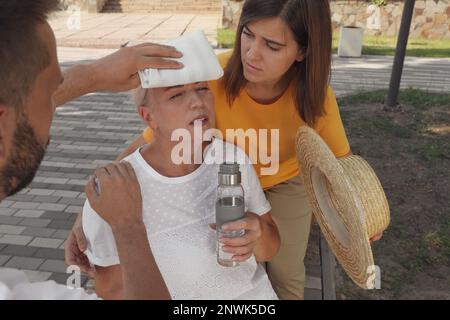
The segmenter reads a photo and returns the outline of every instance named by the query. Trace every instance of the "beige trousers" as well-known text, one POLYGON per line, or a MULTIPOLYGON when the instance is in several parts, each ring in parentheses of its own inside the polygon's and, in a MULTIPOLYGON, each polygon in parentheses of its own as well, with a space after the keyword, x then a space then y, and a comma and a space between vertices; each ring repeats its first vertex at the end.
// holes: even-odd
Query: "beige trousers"
POLYGON ((311 221, 311 211, 304 185, 299 176, 298 176, 275 186, 265 191, 266 196, 272 207, 271 213, 274 221, 278 227, 281 239, 281 245, 277 254, 266 266, 269 277, 273 287, 280 299, 291 300, 304 298, 305 272, 304 259, 308 243, 311 221))

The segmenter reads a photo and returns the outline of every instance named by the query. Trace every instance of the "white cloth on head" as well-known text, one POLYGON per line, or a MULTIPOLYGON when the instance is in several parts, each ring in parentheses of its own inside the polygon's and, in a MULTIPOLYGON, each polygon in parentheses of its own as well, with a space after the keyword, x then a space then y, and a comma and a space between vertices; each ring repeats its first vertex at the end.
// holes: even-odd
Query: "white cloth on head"
MULTIPOLYGON (((173 299, 278 299, 273 289, 263 266, 257 263, 254 256, 234 268, 221 267, 217 262, 216 251, 216 233, 208 225, 215 222, 215 205, 219 166, 223 161, 223 151, 225 151, 226 161, 231 162, 236 159, 240 166, 245 199, 245 209, 258 215, 266 214, 272 209, 264 194, 255 171, 249 159, 241 149, 231 144, 216 139, 208 147, 204 162, 193 172, 184 176, 173 178, 162 176, 148 164, 142 156, 139 149, 124 160, 129 162, 135 170, 141 189, 143 205, 143 218, 147 231, 148 240, 157 264, 173 299)), ((82 224, 89 248, 85 253, 93 264, 104 267, 120 264, 114 237, 110 227, 90 206, 87 200, 83 209, 82 224)))
POLYGON ((218 80, 223 74, 223 70, 210 44, 202 31, 198 31, 193 33, 187 34, 166 43, 168 45, 174 46, 177 50, 183 52, 183 58, 172 59, 183 63, 184 67, 180 69, 146 69, 138 71, 142 88, 152 88, 165 87, 188 84, 203 81, 218 80))

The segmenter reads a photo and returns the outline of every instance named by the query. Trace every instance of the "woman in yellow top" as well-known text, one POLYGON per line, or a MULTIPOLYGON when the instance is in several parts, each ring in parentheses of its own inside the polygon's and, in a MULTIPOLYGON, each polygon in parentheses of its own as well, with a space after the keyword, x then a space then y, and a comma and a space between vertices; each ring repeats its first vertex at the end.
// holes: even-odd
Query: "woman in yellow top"
MULTIPOLYGON (((272 209, 272 215, 281 235, 281 247, 277 254, 267 265, 267 270, 274 289, 281 299, 303 299, 305 278, 304 258, 308 242, 311 220, 311 213, 305 189, 301 181, 294 145, 296 133, 299 126, 308 125, 315 129, 338 158, 350 154, 350 149, 339 113, 334 93, 328 85, 331 61, 332 32, 329 0, 245 0, 238 28, 234 51, 218 56, 225 72, 223 78, 209 83, 216 100, 216 126, 227 139, 226 129, 242 129, 241 133, 255 131, 258 140, 255 153, 255 145, 238 143, 247 153, 253 162, 272 209), (266 141, 259 141, 266 134, 266 141)), ((140 146, 152 140, 152 132, 149 128, 123 152, 120 158, 132 152, 140 146)))

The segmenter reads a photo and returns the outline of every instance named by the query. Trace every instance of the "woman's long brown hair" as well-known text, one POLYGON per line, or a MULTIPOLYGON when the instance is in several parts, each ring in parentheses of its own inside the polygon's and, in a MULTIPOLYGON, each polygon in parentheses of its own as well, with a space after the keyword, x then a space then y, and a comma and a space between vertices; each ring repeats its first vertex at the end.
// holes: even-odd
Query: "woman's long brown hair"
POLYGON ((297 110, 300 116, 308 125, 313 126, 319 118, 325 114, 324 107, 330 75, 332 40, 332 30, 329 1, 325 0, 245 0, 236 35, 235 47, 229 61, 225 67, 223 80, 229 105, 231 105, 246 84, 246 80, 243 74, 243 68, 241 60, 241 36, 244 26, 253 21, 265 18, 279 17, 289 26, 300 48, 304 51, 305 57, 303 61, 293 63, 293 79, 296 89, 294 98, 297 110))

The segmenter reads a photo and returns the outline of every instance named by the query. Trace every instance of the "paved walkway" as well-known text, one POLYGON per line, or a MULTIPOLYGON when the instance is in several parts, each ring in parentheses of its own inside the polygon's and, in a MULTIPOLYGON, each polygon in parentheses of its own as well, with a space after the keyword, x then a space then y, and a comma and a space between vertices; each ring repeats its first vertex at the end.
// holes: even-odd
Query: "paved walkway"
MULTIPOLYGON (((115 94, 98 93, 87 95, 68 103, 57 111, 51 133, 53 137, 46 156, 32 184, 19 194, 0 202, 0 266, 20 268, 26 271, 32 280, 41 280, 52 279, 60 283, 65 283, 67 279, 63 248, 65 240, 77 214, 81 209, 85 198, 83 190, 88 177, 96 166, 114 160, 118 153, 142 130, 143 126, 132 104, 128 93, 115 94)), ((392 57, 367 56, 360 59, 345 59, 334 57, 333 72, 331 83, 338 96, 362 90, 388 87, 392 61, 392 57)), ((450 59, 432 59, 406 58, 402 87, 411 87, 421 88, 433 92, 450 92, 450 59)), ((306 299, 321 299, 322 278, 318 229, 314 226, 306 259, 307 268, 306 299)), ((111 52, 111 49, 73 48, 58 47, 58 53, 63 69, 73 64, 101 57, 111 52)), ((56 30, 57 41, 64 44, 72 37, 67 31, 56 30)), ((126 36, 116 27, 109 35, 115 34, 114 43, 115 48, 126 36)), ((137 19, 118 15, 116 21, 108 16, 104 19, 112 24, 137 19)), ((87 38, 86 43, 92 40, 95 46, 106 39, 106 31, 98 30, 104 36, 91 40, 87 38)), ((72 34, 73 38, 85 39, 81 32, 72 34)), ((180 32, 167 31, 167 36, 174 36, 180 32)), ((146 20, 148 16, 142 16, 141 20, 146 20)), ((53 20, 52 25, 58 24, 53 20)))
MULTIPOLYGON (((361 58, 340 58, 334 55, 332 70, 331 84, 333 88, 339 96, 346 95, 363 90, 388 89, 390 80, 393 61, 393 57, 377 56, 364 56, 361 58)), ((450 58, 428 58, 406 57, 401 83, 401 88, 418 88, 429 92, 438 93, 450 93, 450 58)))
POLYGON ((221 25, 221 14, 214 13, 202 14, 167 14, 163 13, 147 14, 132 14, 114 13, 92 14, 83 13, 70 15, 68 12, 59 12, 50 18, 50 24, 54 31, 59 46, 78 47, 105 48, 118 48, 122 44, 130 40, 156 42, 175 38, 187 32, 191 32, 203 29, 208 39, 213 45, 217 44, 216 38, 217 30, 221 25))

